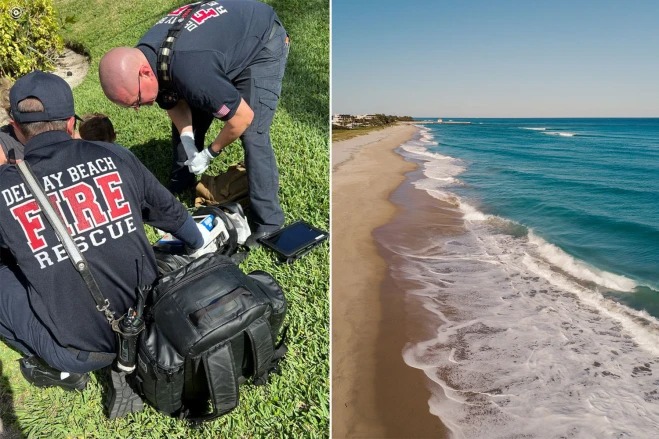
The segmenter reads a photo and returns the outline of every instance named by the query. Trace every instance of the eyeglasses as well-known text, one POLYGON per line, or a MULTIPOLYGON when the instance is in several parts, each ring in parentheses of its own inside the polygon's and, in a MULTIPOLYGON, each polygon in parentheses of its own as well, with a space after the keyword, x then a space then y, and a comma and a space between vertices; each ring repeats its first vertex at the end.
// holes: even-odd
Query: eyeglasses
POLYGON ((139 72, 138 75, 138 89, 137 102, 129 107, 132 108, 136 110, 138 110, 142 104, 141 95, 141 82, 139 72))

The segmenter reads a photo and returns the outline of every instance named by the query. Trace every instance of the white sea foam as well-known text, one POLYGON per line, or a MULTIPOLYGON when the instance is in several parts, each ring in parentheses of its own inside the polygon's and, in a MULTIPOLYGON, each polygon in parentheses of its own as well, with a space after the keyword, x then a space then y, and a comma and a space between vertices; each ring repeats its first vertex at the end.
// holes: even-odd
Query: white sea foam
POLYGON ((417 180, 413 183, 416 188, 425 191, 430 195, 435 198, 452 204, 456 204, 454 195, 443 190, 444 187, 462 185, 458 177, 465 169, 462 163, 454 158, 437 153, 429 151, 425 145, 420 145, 414 142, 409 142, 401 146, 406 157, 422 162, 423 173, 426 178, 417 180))
POLYGON ((420 142, 426 144, 430 143, 435 145, 438 143, 431 141, 431 137, 427 136, 423 136, 420 138, 420 142))
POLYGON ((429 131, 422 131, 420 137, 420 141, 424 143, 432 143, 436 144, 433 140, 433 136, 431 135, 429 131))
MULTIPOLYGON (((402 356, 407 364, 423 371, 433 383, 428 411, 440 417, 456 438, 554 438, 655 437, 659 426, 659 391, 655 377, 659 350, 659 321, 642 311, 636 311, 605 298, 599 290, 606 288, 628 291, 634 287, 632 280, 596 269, 568 255, 531 232, 514 234, 504 232, 522 227, 501 218, 484 214, 472 205, 452 194, 442 179, 427 176, 417 188, 451 197, 465 215, 466 232, 455 237, 424 230, 423 239, 417 230, 402 231, 410 235, 394 247, 383 241, 392 256, 391 273, 394 279, 415 287, 406 291, 410 298, 419 302, 437 326, 435 337, 406 345, 402 356)), ((450 160, 421 154, 414 157, 439 162, 423 171, 446 165, 450 160)))
POLYGON ((442 158, 442 159, 430 161, 425 164, 423 173, 426 177, 435 181, 439 185, 444 186, 458 182, 457 176, 466 170, 457 160, 449 160, 442 158))
POLYGON ((432 152, 427 149, 427 145, 422 144, 416 141, 410 141, 400 146, 400 148, 412 155, 405 155, 408 157, 417 159, 422 160, 434 159, 435 160, 456 160, 452 158, 438 153, 432 152))
POLYGON ((466 221, 470 222, 485 221, 492 217, 488 215, 483 213, 475 207, 468 203, 463 200, 459 201, 459 208, 463 213, 463 217, 466 221))
POLYGON ((544 134, 551 135, 556 135, 564 137, 572 137, 576 135, 577 134, 569 132, 551 131, 544 131, 544 134))
MULTIPOLYGON (((437 180, 429 179, 422 179, 416 181, 413 183, 416 188, 424 191, 434 198, 439 200, 453 205, 457 207, 459 203, 456 196, 452 193, 442 189, 438 184, 437 180)), ((461 183, 457 179, 452 185, 458 185, 461 183)))
POLYGON ((519 128, 527 130, 538 131, 543 132, 543 134, 552 135, 554 135, 566 137, 572 137, 576 135, 575 133, 562 131, 553 130, 549 130, 549 132, 547 127, 519 127, 519 128))

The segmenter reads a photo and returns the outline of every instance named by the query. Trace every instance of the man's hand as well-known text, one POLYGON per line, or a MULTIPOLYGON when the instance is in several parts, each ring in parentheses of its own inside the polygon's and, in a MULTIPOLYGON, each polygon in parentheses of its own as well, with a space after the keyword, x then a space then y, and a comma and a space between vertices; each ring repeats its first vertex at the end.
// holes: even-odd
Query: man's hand
POLYGON ((200 152, 197 152, 193 158, 186 161, 184 164, 188 166, 190 172, 198 175, 203 173, 208 167, 213 158, 214 158, 208 148, 207 148, 200 152))
POLYGON ((206 227, 206 226, 198 222, 197 224, 198 229, 202 236, 203 240, 203 244, 200 248, 196 249, 188 249, 188 254, 194 257, 198 257, 204 254, 213 252, 217 251, 217 246, 211 238, 211 233, 206 227))

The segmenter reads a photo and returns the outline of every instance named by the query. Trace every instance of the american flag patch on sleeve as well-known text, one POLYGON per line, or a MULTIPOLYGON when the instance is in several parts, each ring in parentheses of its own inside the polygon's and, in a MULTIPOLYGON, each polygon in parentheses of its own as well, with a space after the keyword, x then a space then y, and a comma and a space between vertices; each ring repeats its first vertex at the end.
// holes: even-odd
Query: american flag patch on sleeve
POLYGON ((214 114, 215 117, 220 118, 221 118, 227 115, 230 111, 230 110, 226 105, 222 105, 214 114))

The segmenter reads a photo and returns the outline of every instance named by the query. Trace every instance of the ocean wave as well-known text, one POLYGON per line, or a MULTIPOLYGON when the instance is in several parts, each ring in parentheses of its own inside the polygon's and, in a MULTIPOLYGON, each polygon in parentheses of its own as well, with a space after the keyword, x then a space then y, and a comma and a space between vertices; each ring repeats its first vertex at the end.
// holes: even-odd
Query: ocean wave
POLYGON ((578 297, 581 304, 592 307, 600 313, 620 323, 622 328, 628 332, 636 343, 653 356, 659 356, 659 321, 644 310, 636 310, 604 297, 598 290, 579 285, 555 270, 555 266, 545 264, 542 260, 526 255, 523 260, 525 266, 532 272, 538 274, 545 280, 556 287, 574 294, 578 297))
POLYGON ((413 141, 402 144, 399 148, 408 153, 412 155, 412 158, 416 158, 420 160, 427 160, 431 159, 438 160, 454 160, 453 158, 437 153, 431 151, 427 149, 427 145, 419 144, 413 141))
POLYGON ((484 213, 479 210, 475 207, 464 200, 459 200, 459 208, 463 214, 463 218, 467 221, 471 222, 478 221, 487 221, 493 217, 484 213))
POLYGON ((518 128, 526 130, 536 131, 541 132, 548 135, 554 135, 566 137, 572 137, 578 134, 565 131, 560 131, 560 128, 537 127, 518 127, 518 128))
MULTIPOLYGON (((443 202, 445 202, 458 207, 460 204, 457 198, 453 193, 449 192, 438 186, 437 181, 433 179, 425 178, 413 182, 413 185, 416 189, 424 191, 432 197, 443 202)), ((454 179, 446 182, 453 186, 460 184, 460 180, 454 179)))
POLYGON ((594 283, 601 286, 623 292, 630 292, 637 286, 635 282, 627 277, 618 275, 595 268, 571 256, 558 247, 544 240, 530 231, 528 237, 530 243, 536 246, 540 256, 554 266, 571 275, 578 279, 594 283))
POLYGON ((436 160, 428 161, 423 166, 424 170, 423 172, 426 177, 442 182, 442 185, 446 185, 458 181, 454 178, 465 171, 465 167, 457 160, 446 156, 442 156, 436 160))
POLYGON ((569 132, 553 131, 545 131, 542 133, 549 135, 555 135, 565 137, 573 137, 577 135, 577 134, 569 132))
POLYGON ((423 143, 434 143, 436 144, 433 139, 433 136, 429 134, 422 134, 420 137, 419 141, 423 143))

